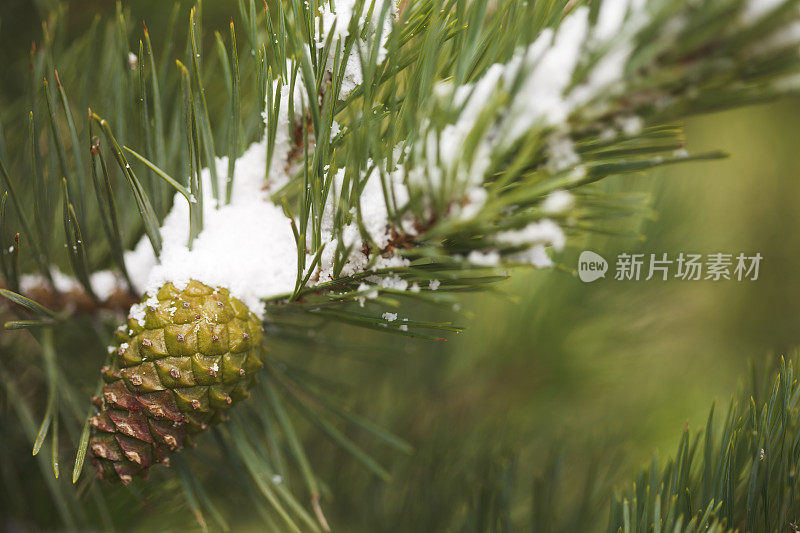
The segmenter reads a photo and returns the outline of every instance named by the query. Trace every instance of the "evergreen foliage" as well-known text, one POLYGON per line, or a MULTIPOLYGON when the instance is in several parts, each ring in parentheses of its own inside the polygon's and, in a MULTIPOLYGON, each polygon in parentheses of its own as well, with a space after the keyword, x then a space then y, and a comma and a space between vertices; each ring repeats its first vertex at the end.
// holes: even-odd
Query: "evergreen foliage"
MULTIPOLYGON (((410 444, 339 404, 332 384, 280 353, 280 345, 331 353, 341 350, 313 333, 319 324, 337 322, 434 341, 460 327, 437 321, 397 322, 386 313, 404 302, 453 304, 457 293, 487 289, 512 267, 557 264, 561 231, 569 240, 616 231, 616 221, 644 208, 633 194, 610 194, 595 184, 603 178, 679 162, 722 157, 718 152, 690 154, 685 150, 679 121, 689 115, 749 104, 796 91, 800 62, 791 32, 797 21, 798 1, 788 0, 757 14, 742 0, 695 2, 648 1, 643 11, 623 9, 617 23, 610 2, 444 0, 355 2, 347 33, 319 30, 321 2, 237 0, 237 19, 212 36, 200 2, 186 14, 177 3, 157 40, 119 4, 113 20, 98 18, 87 32, 74 38, 67 32, 65 5, 41 6, 46 15, 41 42, 31 49, 27 96, 6 109, 0 140, 0 254, 8 329, 26 329, 30 335, 3 335, 0 382, 15 421, 1 414, 0 441, 31 443, 43 476, 25 476, 10 457, 0 457, 0 509, 13 517, 14 491, 57 511, 60 528, 123 526, 145 494, 161 494, 164 510, 182 500, 200 526, 230 529, 230 503, 247 500, 269 530, 318 531, 330 529, 322 503, 334 501, 302 443, 308 434, 323 435, 380 479, 388 482, 390 473, 352 434, 356 430, 393 450, 411 454, 410 444), (89 437, 89 397, 101 389, 94 381, 121 315, 138 296, 124 254, 144 235, 157 255, 163 246, 160 230, 176 192, 190 202, 190 245, 204 228, 204 169, 208 169, 214 200, 229 203, 239 158, 251 142, 280 135, 282 86, 290 87, 288 135, 293 144, 290 178, 271 193, 291 219, 298 253, 295 289, 267 299, 266 342, 274 345, 251 399, 187 457, 179 456, 170 471, 161 469, 148 484, 112 490, 82 473, 89 437), (378 243, 365 222, 364 189, 375 176, 380 182, 391 238, 378 243), (92 275, 107 269, 118 273, 125 285, 109 297, 98 295, 92 275), (327 282, 311 279, 322 269, 327 245, 331 270, 327 282), (569 190, 571 202, 555 210, 547 201, 569 190), (367 259, 360 271, 345 268, 356 251, 367 259), (62 456, 75 451, 71 475, 62 475, 62 456), (38 272, 40 283, 27 291, 23 276, 38 272), (347 86, 352 60, 363 79, 347 86), (69 272, 75 281, 66 290, 60 271, 69 272), (398 202, 397 186, 408 194, 398 202)), ((787 527, 797 506, 797 387, 788 362, 771 388, 735 399, 720 429, 710 420, 701 438, 685 434, 674 459, 661 469, 656 462, 611 504, 610 531, 776 530, 787 527)), ((462 523, 465 531, 509 530, 513 521, 508 476, 514 462, 489 460, 462 523)), ((558 471, 555 465, 536 483, 530 522, 538 530, 575 528, 552 499, 558 471)), ((589 475, 585 506, 595 508, 605 488, 589 475)), ((159 524, 163 529, 185 525, 185 517, 170 514, 159 524)), ((272 168, 270 141, 264 168, 272 168)))

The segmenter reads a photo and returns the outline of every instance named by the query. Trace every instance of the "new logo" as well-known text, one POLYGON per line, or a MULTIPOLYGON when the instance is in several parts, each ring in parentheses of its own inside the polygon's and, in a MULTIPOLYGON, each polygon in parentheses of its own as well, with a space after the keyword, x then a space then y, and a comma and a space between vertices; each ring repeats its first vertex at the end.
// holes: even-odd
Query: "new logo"
POLYGON ((596 253, 591 251, 585 250, 580 254, 578 262, 578 273, 580 280, 587 283, 592 282, 600 278, 604 278, 608 268, 608 263, 603 257, 596 253))

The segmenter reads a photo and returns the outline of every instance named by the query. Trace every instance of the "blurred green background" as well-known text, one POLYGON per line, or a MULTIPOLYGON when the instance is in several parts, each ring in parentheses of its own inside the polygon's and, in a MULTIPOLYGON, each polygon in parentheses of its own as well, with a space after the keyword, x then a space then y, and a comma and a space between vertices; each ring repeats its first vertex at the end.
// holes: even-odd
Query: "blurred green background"
MULTIPOLYGON (((529 499, 535 474, 549 466, 553 453, 560 453, 565 481, 558 498, 566 504, 581 492, 580 478, 596 463, 602 464, 599 476, 613 488, 632 482, 634 473, 657 452, 662 459, 673 453, 684 427, 701 429, 715 400, 723 412, 731 395, 749 380, 750 363, 771 365, 800 342, 797 301, 800 241, 794 229, 800 221, 796 207, 800 157, 795 119, 800 111, 800 101, 790 100, 690 120, 686 125, 687 145, 692 152, 719 148, 731 154, 727 160, 681 165, 637 177, 610 180, 608 188, 651 192, 655 217, 641 221, 644 240, 599 236, 584 244, 612 261, 617 253, 730 253, 763 254, 758 281, 613 281, 613 270, 603 279, 588 285, 561 271, 520 272, 499 287, 503 295, 481 295, 463 300, 467 330, 444 345, 407 345, 405 356, 389 359, 385 380, 377 391, 359 390, 363 407, 402 435, 412 438, 419 451, 416 457, 393 459, 394 472, 399 480, 411 479, 419 492, 404 494, 407 507, 400 509, 388 504, 402 530, 413 530, 414 513, 427 509, 429 524, 440 510, 436 500, 453 501, 441 493, 460 486, 466 495, 478 490, 485 449, 507 454, 517 490, 529 499)), ((356 493, 347 519, 363 511, 364 493, 356 493)), ((581 246, 567 253, 566 265, 574 269, 581 246)), ((386 517, 380 510, 365 530, 378 527, 386 517)), ((342 492, 357 484, 355 474, 337 487, 342 492)), ((605 499, 600 498, 600 510, 591 516, 603 523, 605 499)), ((347 459, 337 456, 330 464, 331 472, 347 459)), ((381 502, 393 502, 388 494, 381 502)))
MULTIPOLYGON (((714 400, 722 406, 748 377, 748 361, 774 360, 799 344, 800 245, 798 209, 800 156, 796 119, 800 114, 800 100, 787 100, 691 120, 685 125, 688 150, 722 149, 732 155, 726 160, 680 165, 639 176, 609 180, 604 186, 614 190, 637 190, 651 194, 654 215, 638 222, 643 239, 598 236, 567 251, 564 264, 574 269, 578 252, 587 247, 611 259, 618 253, 762 253, 759 281, 614 281, 612 276, 587 285, 565 271, 519 271, 495 293, 462 297, 460 311, 402 309, 400 316, 436 315, 466 326, 466 332, 439 343, 425 343, 347 329, 328 333, 365 349, 337 358, 298 354, 306 364, 347 389, 352 407, 414 444, 415 453, 407 457, 381 448, 363 434, 354 438, 390 469, 394 481, 381 483, 326 438, 309 430, 304 438, 314 467, 330 489, 323 505, 335 531, 439 531, 456 529, 468 503, 480 500, 487 479, 508 480, 516 521, 523 524, 537 473, 557 463, 565 481, 548 492, 567 512, 582 489, 583 475, 594 467, 610 491, 596 495, 597 506, 568 517, 594 531, 593 520, 605 521, 607 498, 657 451, 662 458, 673 452, 684 426, 701 427, 714 400)), ((0 5, 0 114, 8 137, 17 129, 8 125, 8 104, 21 94, 27 49, 41 31, 35 3, 22 0, 1 0, 0 5)), ((96 13, 113 13, 112 1, 71 1, 72 31, 80 31, 96 13)), ((137 0, 130 4, 134 18, 145 18, 152 29, 168 14, 163 2, 137 0)), ((233 2, 205 2, 208 26, 224 26, 236 10, 233 2)), ((259 529, 257 519, 243 508, 237 528, 259 529)))

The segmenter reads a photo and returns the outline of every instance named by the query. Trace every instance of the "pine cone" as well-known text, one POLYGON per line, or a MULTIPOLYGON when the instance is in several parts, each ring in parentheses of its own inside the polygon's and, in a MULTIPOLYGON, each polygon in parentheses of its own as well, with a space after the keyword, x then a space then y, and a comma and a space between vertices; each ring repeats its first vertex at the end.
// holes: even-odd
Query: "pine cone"
POLYGON ((239 299, 231 297, 228 290, 192 281, 181 291, 171 283, 164 284, 155 296, 132 306, 127 324, 116 331, 117 348, 110 356, 110 364, 102 368, 104 383, 102 398, 94 398, 99 410, 90 420, 92 432, 89 448, 100 478, 127 484, 136 476, 146 477, 150 466, 156 463, 169 464, 169 455, 188 444, 189 437, 226 418, 225 410, 248 396, 262 362, 262 324, 239 299))

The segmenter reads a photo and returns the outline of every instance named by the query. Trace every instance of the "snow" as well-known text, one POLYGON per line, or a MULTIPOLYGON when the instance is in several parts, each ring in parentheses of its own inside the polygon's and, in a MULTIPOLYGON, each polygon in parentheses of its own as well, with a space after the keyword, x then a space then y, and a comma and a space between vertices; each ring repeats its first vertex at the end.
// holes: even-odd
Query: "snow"
MULTIPOLYGON (((163 242, 160 257, 156 258, 147 239, 143 237, 133 250, 125 253, 125 263, 137 292, 153 296, 164 283, 171 282, 181 289, 192 279, 214 286, 226 287, 260 317, 264 312, 262 299, 290 292, 294 289, 297 265, 297 250, 290 222, 281 208, 270 201, 268 194, 289 181, 287 158, 290 151, 288 104, 288 86, 277 83, 272 89, 282 95, 272 161, 269 172, 264 169, 267 153, 267 138, 252 144, 236 163, 231 204, 218 206, 212 195, 210 172, 206 168, 202 174, 203 183, 204 228, 194 241, 190 250, 187 246, 189 235, 189 205, 181 195, 176 194, 173 205, 160 230, 163 242)), ((224 182, 227 178, 227 157, 217 159, 218 173, 222 182, 219 190, 224 190, 224 182)), ((136 319, 143 309, 132 309, 131 317, 136 319)), ((92 280, 101 276, 108 276, 104 271, 92 275, 92 280)))
MULTIPOLYGON (((489 67, 486 73, 474 84, 463 85, 457 88, 446 91, 444 87, 450 87, 450 83, 440 83, 439 86, 444 98, 448 98, 452 94, 454 105, 463 106, 457 122, 445 127, 441 133, 438 142, 438 152, 443 165, 447 168, 452 169, 463 159, 463 147, 476 125, 482 110, 491 97, 504 73, 504 65, 496 64, 489 67)), ((471 184, 481 183, 489 160, 488 146, 481 144, 472 156, 471 166, 468 177, 464 180, 471 184)), ((427 153, 430 158, 434 153, 427 153)), ((429 138, 429 144, 434 140, 429 138)))
POLYGON ((468 254, 467 260, 471 263, 477 266, 483 266, 492 267, 500 264, 500 257, 499 252, 493 250, 486 252, 482 252, 474 250, 468 254))
MULTIPOLYGON (((290 86, 275 81, 272 88, 273 100, 280 94, 280 104, 278 113, 275 138, 268 176, 268 188, 270 192, 275 192, 288 183, 290 177, 287 159, 291 149, 289 110, 290 92, 290 86)), ((258 150, 248 150, 236 164, 244 164, 247 169, 259 170, 259 163, 255 158, 262 155, 258 150), (248 160, 249 155, 253 160, 248 160)), ((293 106, 296 114, 303 108, 303 90, 296 87, 295 90, 293 106)), ((263 121, 268 122, 268 114, 266 109, 262 114, 263 121)))
POLYGON ((365 301, 368 299, 373 299, 377 298, 378 294, 378 290, 374 287, 362 282, 358 285, 357 291, 363 295, 357 297, 356 299, 361 307, 364 307, 365 301))
POLYGON ((90 279, 91 286, 96 296, 102 301, 108 300, 114 293, 119 292, 120 287, 124 286, 124 279, 118 273, 109 271, 102 271, 94 274, 90 279))
POLYGON ((460 218, 466 220, 474 218, 481 210, 487 200, 488 194, 484 187, 479 186, 477 187, 473 187, 467 194, 465 200, 465 204, 461 209, 460 218))
MULTIPOLYGON (((615 93, 615 88, 625 79, 625 69, 633 49, 633 38, 649 19, 646 15, 647 0, 614 0, 602 2, 589 42, 589 48, 593 51, 600 50, 602 54, 597 62, 591 69, 585 81, 573 89, 567 97, 571 108, 576 109, 592 101, 600 95, 610 96, 615 93)), ((669 20, 661 30, 661 38, 673 39, 685 25, 685 20, 679 17, 669 20)))
MULTIPOLYGON (((159 301, 155 294, 151 294, 146 300, 144 304, 148 309, 154 310, 158 307, 159 303, 159 301)), ((184 307, 186 307, 186 302, 184 302, 184 307)))
POLYGON ((784 4, 788 0, 748 0, 744 5, 744 9, 743 14, 746 21, 755 21, 766 15, 771 11, 784 4))
MULTIPOLYGON (((362 10, 357 19, 360 28, 365 30, 354 41, 351 51, 344 64, 344 72, 340 95, 342 99, 349 95, 353 90, 363 82, 363 76, 359 54, 359 47, 364 57, 369 57, 374 40, 379 30, 382 0, 375 0, 371 18, 367 20, 370 2, 365 2, 362 10)), ((331 10, 330 6, 327 2, 320 6, 315 35, 317 49, 323 49, 327 38, 332 33, 332 39, 326 66, 329 73, 334 68, 337 42, 341 43, 341 51, 345 49, 345 40, 349 35, 349 24, 355 13, 356 2, 352 0, 342 0, 335 3, 335 11, 331 10)), ((389 1, 389 11, 380 28, 380 44, 377 57, 379 63, 384 60, 387 52, 385 46, 392 27, 392 20, 396 11, 394 1, 389 1)))
POLYGON ((268 200, 263 189, 263 163, 266 157, 265 144, 259 143, 250 147, 240 163, 253 162, 262 165, 259 171, 246 164, 237 164, 232 203, 215 209, 213 198, 204 198, 204 229, 194 241, 191 250, 187 246, 189 231, 189 209, 187 203, 176 197, 174 207, 165 220, 162 229, 163 246, 159 263, 150 270, 143 292, 152 293, 168 281, 180 289, 193 279, 214 286, 226 287, 256 314, 263 313, 262 298, 292 291, 296 279, 297 251, 290 223, 280 208, 268 200), (263 157, 253 157, 254 153, 263 157))
POLYGON ((510 107, 509 118, 509 141, 515 141, 530 130, 531 126, 541 121, 551 125, 563 123, 572 110, 568 100, 564 98, 564 93, 570 83, 589 29, 589 10, 585 6, 577 9, 563 20, 557 32, 544 31, 518 60, 523 63, 522 68, 531 72, 526 78, 510 107))
MULTIPOLYGON (((370 257, 365 253, 367 244, 373 251, 381 252, 387 248, 392 238, 391 228, 384 190, 384 185, 394 205, 403 206, 408 200, 408 190, 402 182, 402 173, 393 171, 383 179, 377 169, 367 177, 359 198, 359 210, 350 209, 354 221, 344 227, 341 234, 335 232, 334 220, 346 175, 346 169, 339 169, 331 178, 331 189, 322 218, 322 229, 326 244, 321 256, 317 279, 321 283, 333 280, 335 255, 340 238, 345 249, 349 249, 349 256, 339 276, 347 276, 364 271, 370 262, 370 257), (365 242, 355 218, 359 215, 361 224, 369 237, 365 242)), ((407 259, 393 255, 381 255, 373 265, 374 270, 407 266, 409 263, 407 259)))
POLYGON ((634 136, 639 135, 642 131, 645 123, 641 117, 633 115, 628 116, 621 116, 616 119, 617 124, 625 135, 630 136, 634 136))
POLYGON ((555 174, 563 171, 575 166, 580 163, 580 158, 576 151, 572 140, 567 134, 559 133, 550 136, 547 141, 547 150, 548 158, 546 166, 550 172, 555 174))
POLYGON ((609 41, 617 37, 623 29, 626 18, 632 14, 636 14, 642 11, 646 7, 647 0, 610 0, 601 3, 596 23, 593 29, 593 34, 594 38, 600 41, 609 41))
POLYGON ((591 70, 585 82, 573 89, 568 98, 571 108, 577 108, 588 103, 601 94, 609 94, 614 85, 624 79, 624 71, 633 48, 630 42, 623 40, 615 44, 612 49, 605 53, 591 70))
POLYGON ((605 126, 602 130, 598 136, 598 140, 605 142, 610 141, 616 138, 618 134, 614 128, 610 126, 605 126))
POLYGON ((606 1, 601 3, 599 12, 594 30, 594 37, 600 40, 605 41, 610 40, 618 34, 622 26, 629 7, 629 0, 614 0, 612 1, 606 1))
POLYGON ((382 314, 382 318, 388 322, 392 322, 396 321, 398 316, 397 313, 385 312, 382 314))
POLYGON ((800 43, 800 20, 796 20, 774 32, 763 40, 759 42, 751 48, 751 52, 755 55, 759 55, 769 53, 783 48, 792 47, 797 47, 800 43))
POLYGON ((566 238, 560 226, 556 223, 549 219, 543 219, 539 221, 531 223, 519 230, 515 230, 498 233, 496 240, 509 245, 519 246, 533 244, 547 244, 552 245, 555 250, 562 251, 566 243, 566 238))
MULTIPOLYGON (((189 233, 189 204, 177 194, 172 209, 165 219, 161 231, 163 242, 162 251, 157 261, 147 240, 143 237, 134 250, 125 254, 126 266, 138 291, 152 295, 166 282, 171 282, 180 289, 193 279, 214 286, 226 287, 260 317, 265 314, 263 299, 290 293, 295 289, 297 266, 297 249, 289 220, 281 208, 270 200, 269 195, 287 183, 291 176, 291 162, 286 160, 291 151, 288 110, 289 98, 294 97, 299 113, 301 96, 289 94, 289 86, 277 80, 272 94, 280 92, 281 98, 275 142, 269 172, 264 169, 267 151, 267 138, 251 145, 236 163, 231 204, 218 206, 212 195, 208 169, 202 173, 204 197, 204 228, 194 241, 190 250, 187 246, 189 233)), ((367 181, 360 199, 361 222, 375 245, 383 249, 390 240, 388 217, 380 176, 376 171, 367 181)), ((335 203, 342 186, 345 169, 339 169, 334 179, 334 184, 323 218, 324 248, 317 278, 319 283, 332 279, 334 254, 338 241, 333 235, 333 218, 335 203)), ((342 276, 365 271, 369 258, 362 252, 363 244, 358 226, 354 222, 345 228, 342 237, 345 247, 351 247, 351 254, 342 276)), ((374 268, 386 268, 408 264, 398 256, 379 259, 374 268)), ((404 291, 408 283, 401 279, 388 278, 382 286, 404 291)), ((398 205, 407 201, 407 191, 397 183, 394 190, 398 205)), ((227 157, 217 159, 219 177, 227 176, 227 157)), ((390 179, 399 180, 399 173, 390 179)), ((298 93, 304 90, 297 84, 298 93)))
POLYGON ((545 246, 541 244, 537 244, 526 250, 513 255, 509 258, 520 263, 529 264, 537 268, 548 268, 553 266, 554 264, 548 255, 545 246))
MULTIPOLYGON (((455 121, 434 132, 426 122, 420 126, 426 132, 413 148, 419 161, 417 167, 409 170, 409 183, 438 185, 444 176, 456 171, 460 181, 472 187, 481 185, 493 156, 499 156, 518 142, 533 129, 556 130, 548 141, 548 160, 545 166, 554 173, 571 168, 580 163, 565 127, 569 116, 597 99, 615 94, 613 89, 624 82, 625 69, 633 49, 633 37, 647 20, 645 14, 646 0, 604 1, 596 24, 590 28, 588 7, 579 7, 566 16, 557 29, 546 28, 533 43, 516 51, 508 63, 491 65, 483 75, 472 83, 454 87, 448 82, 438 83, 434 92, 443 103, 452 100, 452 105, 461 111, 455 121), (475 131, 482 113, 495 99, 495 94, 511 96, 508 108, 495 123, 481 131, 475 131), (582 57, 596 51, 599 57, 582 82, 575 83, 574 75, 582 57), (463 147, 468 138, 479 137, 467 169, 463 168, 463 147)), ((627 116, 620 125, 626 134, 632 134, 641 128, 641 119, 627 116)))
MULTIPOLYGON (((389 244, 390 237, 387 232, 388 214, 380 176, 376 171, 368 179, 360 197, 362 223, 372 239, 381 250, 389 244)), ((395 202, 399 205, 405 204, 408 200, 408 191, 399 180, 400 174, 393 174, 389 178, 394 189, 395 202)))
POLYGON ((590 30, 589 9, 581 6, 565 17, 557 29, 546 28, 533 43, 516 51, 506 64, 493 64, 474 82, 456 87, 449 81, 440 82, 434 88, 434 94, 445 108, 449 105, 459 111, 452 123, 435 127, 424 120, 420 125, 421 132, 411 150, 410 159, 412 163, 406 171, 409 186, 435 190, 445 183, 462 184, 465 200, 457 216, 466 220, 476 216, 485 201, 484 179, 491 170, 490 165, 537 127, 548 132, 546 169, 553 173, 576 169, 575 179, 580 179, 584 171, 565 125, 571 114, 608 91, 609 87, 621 83, 632 48, 632 36, 646 18, 642 14, 645 0, 620 0, 621 6, 604 8, 602 26, 590 30), (573 78, 580 59, 595 48, 601 52, 599 61, 591 68, 585 82, 575 85, 573 78), (507 106, 494 123, 481 120, 483 112, 499 99, 509 99, 507 106), (469 140, 475 142, 465 160, 464 148, 469 140), (602 40, 613 33, 615 37, 609 48, 602 40))
POLYGON ((47 284, 46 280, 43 275, 37 274, 23 274, 20 278, 19 283, 21 293, 27 294, 36 289, 47 284))
POLYGON ((53 283, 56 289, 61 292, 70 292, 76 290, 80 290, 80 285, 77 280, 66 275, 56 268, 51 268, 50 273, 53 280, 53 283))
POLYGON ((128 314, 128 318, 136 321, 142 328, 145 324, 146 316, 146 309, 144 304, 138 303, 134 303, 131 307, 128 314))
MULTIPOLYGON (((567 126, 573 114, 595 110, 586 106, 612 97, 624 81, 635 35, 646 21, 647 0, 605 0, 592 26, 588 7, 576 7, 556 27, 543 30, 534 42, 517 50, 507 63, 491 65, 477 80, 457 87, 449 80, 434 86, 434 98, 460 111, 449 125, 422 122, 414 145, 397 147, 394 161, 408 156, 402 167, 360 176, 364 190, 342 192, 347 170, 325 168, 332 183, 322 217, 323 251, 310 283, 324 283, 333 279, 337 250, 349 250, 340 276, 409 265, 407 259, 389 252, 394 236, 386 202, 386 189, 397 207, 403 207, 416 186, 429 195, 456 184, 450 215, 466 222, 477 217, 489 197, 484 182, 491 163, 535 130, 546 136, 544 169, 578 181, 586 174, 567 126), (338 230, 333 220, 343 194, 359 193, 358 207, 344 214, 352 221, 338 230), (492 122, 481 121, 483 111, 506 98, 508 103, 492 122), (468 159, 464 157, 465 144, 474 140, 468 159), (581 62, 589 57, 598 59, 593 63, 581 62), (575 79, 586 68, 586 78, 575 79)), ((152 305, 155 292, 167 281, 181 288, 191 279, 227 288, 262 318, 265 312, 263 300, 292 293, 297 279, 297 249, 290 220, 269 197, 290 181, 298 163, 289 159, 293 146, 292 130, 297 117, 288 116, 290 100, 298 115, 310 102, 301 78, 293 95, 286 80, 275 81, 270 93, 279 99, 274 146, 266 138, 251 145, 237 162, 231 204, 219 206, 212 196, 209 169, 203 171, 204 228, 188 249, 189 205, 179 194, 160 231, 164 247, 157 258, 145 236, 124 258, 134 288, 146 296, 145 304, 132 307, 130 317, 143 322, 145 305, 152 305), (267 170, 265 161, 270 150, 273 157, 267 170)), ((343 0, 322 5, 315 20, 315 47, 321 50, 330 34, 333 42, 325 65, 328 72, 333 68, 336 45, 354 37, 352 52, 344 60, 344 80, 339 98, 344 98, 363 82, 359 53, 368 54, 378 38, 378 61, 383 61, 396 9, 392 0, 385 20, 379 19, 383 0, 375 0, 373 12, 355 13, 356 0, 343 0), (350 35, 348 27, 354 16, 361 28, 357 36, 350 35)), ((546 217, 522 228, 487 236, 498 248, 469 252, 465 260, 477 266, 497 266, 505 259, 541 266, 552 266, 547 247, 560 251, 567 241, 561 226, 546 217), (509 257, 501 257, 500 250, 512 246, 522 249, 509 257)), ((421 288, 396 275, 372 276, 358 287, 360 303, 377 296, 380 289, 418 292, 421 288)), ((604 126, 600 139, 639 135, 645 125, 641 117, 627 114, 604 126)), ((126 287, 119 273, 102 271, 91 275, 91 287, 102 301, 126 287)), ((539 203, 544 215, 560 215, 572 209, 575 199, 565 190, 555 190, 539 203)), ((744 22, 757 21, 786 0, 745 0, 742 11, 744 22)), ((800 25, 793 24, 776 33, 764 46, 800 45, 800 25)), ((79 282, 55 269, 52 274, 56 288, 64 293, 81 289, 79 282)), ((25 275, 21 279, 22 291, 45 284, 40 275, 25 275)), ((662 30, 661 38, 676 38, 684 21, 677 20, 662 30)), ((224 191, 228 160, 224 157, 215 161, 224 191)), ((399 221, 402 229, 413 236, 416 221, 407 216, 399 221)), ((774 83, 800 84, 800 78, 786 78, 774 83)), ((438 290, 440 281, 430 280, 428 290, 438 290)), ((685 150, 678 150, 674 157, 687 157, 685 150)), ((296 65, 289 64, 288 72, 297 72, 296 65)), ((342 130, 334 123, 332 135, 342 130)), ((130 54, 131 65, 139 59, 130 54)))
POLYGON ((559 189, 550 193, 541 204, 542 211, 548 214, 561 214, 570 210, 574 204, 574 198, 569 192, 559 189))
MULTIPOLYGON (((340 276, 409 265, 408 260, 388 251, 394 236, 386 203, 386 189, 397 208, 408 202, 410 184, 437 185, 444 172, 455 172, 463 188, 463 202, 454 202, 454 216, 469 220, 478 214, 488 198, 483 181, 493 154, 509 146, 536 125, 553 126, 563 123, 577 105, 568 93, 575 68, 589 37, 589 10, 581 6, 566 17, 557 30, 545 30, 533 44, 518 51, 506 65, 493 65, 475 83, 458 87, 443 84, 436 88, 442 98, 450 98, 464 110, 455 122, 438 131, 423 123, 417 146, 398 146, 394 160, 411 155, 415 165, 379 170, 361 178, 364 185, 360 193, 358 207, 345 214, 353 221, 339 229, 333 225, 347 171, 326 168, 332 183, 322 217, 322 242, 324 246, 316 272, 312 272, 311 283, 323 283, 332 279, 337 250, 349 250, 340 276), (522 89, 514 94, 505 114, 482 134, 466 166, 463 160, 464 144, 480 122, 480 115, 497 90, 507 90, 522 75, 522 89)), ((293 146, 291 129, 308 100, 302 80, 297 79, 293 95, 286 80, 276 80, 271 88, 273 97, 281 96, 274 127, 276 132, 269 169, 265 169, 268 150, 268 137, 251 145, 236 163, 231 204, 219 205, 213 197, 209 169, 203 170, 203 229, 189 248, 189 203, 178 194, 160 229, 163 249, 157 258, 145 236, 123 257, 134 288, 145 296, 145 304, 132 307, 130 317, 142 323, 145 309, 163 283, 171 282, 181 289, 192 279, 214 286, 225 287, 261 318, 265 312, 263 300, 290 294, 296 287, 298 254, 290 219, 269 197, 290 181, 298 163, 289 159, 293 146), (290 98, 297 116, 288 116, 290 98)), ((513 258, 544 266, 549 260, 544 246, 563 247, 564 235, 558 225, 547 219, 522 229, 497 235, 498 246, 511 244, 525 248, 513 258)), ((335 44, 347 37, 355 1, 337 1, 335 13, 323 5, 318 20, 321 43, 332 30, 335 44)), ((549 165, 563 171, 580 163, 568 133, 550 134, 548 145, 549 165)), ((373 276, 359 287, 359 301, 377 297, 379 289, 420 291, 419 286, 395 275, 373 276)), ((101 300, 126 287, 118 274, 105 271, 92 274, 91 283, 101 300)), ((342 97, 363 81, 356 47, 347 60, 342 97)), ((356 40, 356 46, 371 45, 378 31, 379 5, 368 22, 364 13, 358 19, 368 27, 356 40)), ((560 213, 572 204, 568 193, 559 190, 541 204, 545 213, 560 213)), ((477 266, 496 266, 502 261, 498 250, 468 253, 467 260, 477 266)), ((228 160, 225 156, 216 160, 221 192, 226 188, 228 160)), ((394 14, 393 2, 391 14, 382 22, 380 53, 382 57, 394 14)), ((61 291, 79 288, 74 279, 58 273, 55 283, 61 291)), ((403 229, 414 235, 415 221, 407 215, 400 222, 403 229)), ((432 279, 427 288, 437 290, 441 282, 432 279)), ((618 15, 606 14, 610 26, 618 15)), ((263 118, 276 115, 268 109, 263 118)), ((296 72, 294 64, 287 71, 296 72)), ((630 0, 631 6, 641 0, 630 0)))
MULTIPOLYGON (((93 291, 100 301, 105 301, 118 292, 127 290, 124 280, 119 273, 111 271, 100 271, 93 274, 89 280, 93 291)), ((63 273, 57 267, 51 267, 50 272, 56 291, 67 293, 84 290, 78 280, 63 273)), ((20 277, 20 290, 24 293, 29 293, 39 288, 47 286, 48 282, 41 274, 25 274, 20 277)))
MULTIPOLYGON (((424 133, 413 147, 416 166, 408 171, 408 182, 413 185, 438 185, 455 173, 457 181, 471 188, 481 185, 494 155, 509 149, 537 126, 544 128, 562 125, 575 108, 591 99, 608 84, 620 78, 629 54, 619 54, 612 65, 605 65, 590 85, 576 88, 574 97, 569 90, 576 67, 587 42, 589 33, 589 9, 581 6, 567 16, 556 30, 546 28, 532 44, 518 50, 506 64, 493 64, 475 82, 455 87, 449 81, 436 84, 434 92, 445 106, 450 102, 453 107, 460 110, 455 121, 444 126, 438 131, 425 122, 420 125, 424 133), (484 125, 480 119, 484 110, 496 100, 493 96, 511 93, 511 88, 517 86, 506 109, 496 124, 484 125), (477 136, 478 140, 465 166, 464 144, 477 136), (479 124, 485 131, 475 131, 479 124)), ((577 163, 573 150, 557 153, 556 167, 565 168, 577 163)))
POLYGON ((384 277, 379 280, 379 285, 385 289, 400 291, 405 291, 408 287, 408 282, 398 276, 394 275, 392 276, 384 277))

